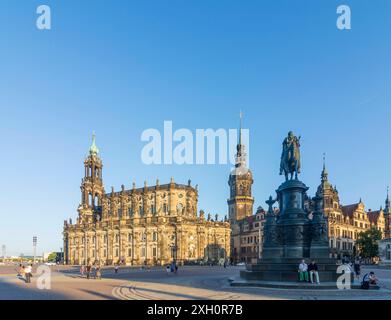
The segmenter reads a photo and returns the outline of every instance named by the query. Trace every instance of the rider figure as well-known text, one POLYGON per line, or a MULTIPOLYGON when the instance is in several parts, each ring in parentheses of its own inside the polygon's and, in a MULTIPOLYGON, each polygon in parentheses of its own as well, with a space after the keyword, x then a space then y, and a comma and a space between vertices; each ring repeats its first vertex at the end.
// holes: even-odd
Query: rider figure
POLYGON ((280 171, 280 175, 285 174, 286 180, 288 180, 288 174, 291 173, 291 180, 293 177, 293 173, 296 173, 296 179, 299 172, 300 174, 300 136, 298 139, 291 130, 286 137, 283 142, 283 149, 281 159, 280 171))

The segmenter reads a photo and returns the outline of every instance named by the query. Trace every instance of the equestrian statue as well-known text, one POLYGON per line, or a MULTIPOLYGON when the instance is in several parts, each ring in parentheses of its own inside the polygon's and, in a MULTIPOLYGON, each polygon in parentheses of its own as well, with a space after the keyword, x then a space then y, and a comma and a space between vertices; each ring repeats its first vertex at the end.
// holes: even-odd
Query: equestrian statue
POLYGON ((287 182, 289 173, 290 175, 290 180, 292 180, 294 175, 296 180, 298 179, 298 175, 300 172, 300 166, 301 168, 300 161, 300 136, 297 138, 291 130, 286 137, 283 142, 283 149, 281 157, 280 171, 280 175, 284 174, 287 182))

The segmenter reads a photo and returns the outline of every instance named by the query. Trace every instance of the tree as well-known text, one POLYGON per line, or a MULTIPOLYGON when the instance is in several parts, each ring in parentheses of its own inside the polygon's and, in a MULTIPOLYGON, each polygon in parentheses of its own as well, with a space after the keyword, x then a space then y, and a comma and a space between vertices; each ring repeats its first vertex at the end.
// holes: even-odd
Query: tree
POLYGON ((47 259, 49 263, 50 262, 56 262, 57 257, 57 253, 55 252, 51 253, 50 253, 47 259))
POLYGON ((379 252, 378 241, 382 239, 382 235, 381 231, 374 227, 372 227, 372 228, 364 232, 359 233, 356 243, 358 250, 363 258, 367 258, 372 259, 378 256, 379 252))

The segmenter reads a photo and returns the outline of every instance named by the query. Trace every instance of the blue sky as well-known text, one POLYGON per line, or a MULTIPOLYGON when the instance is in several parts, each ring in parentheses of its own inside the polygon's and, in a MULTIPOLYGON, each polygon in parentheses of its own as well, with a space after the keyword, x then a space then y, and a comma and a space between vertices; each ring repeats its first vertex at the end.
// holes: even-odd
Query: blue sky
POLYGON ((139 160, 144 143, 139 139, 143 130, 151 128, 163 129, 163 120, 173 120, 174 129, 237 128, 239 109, 245 112, 244 126, 250 129, 251 165, 255 178, 254 193, 257 205, 262 205, 283 180, 278 174, 281 143, 289 129, 302 136, 302 179, 310 188, 309 193, 313 195, 319 183, 323 152, 326 152, 330 181, 337 185, 343 204, 357 202, 361 196, 368 208, 376 209, 384 203, 387 185, 391 184, 390 151, 390 111, 391 1, 280 0, 260 1, 201 0, 173 1, 49 1, 13 0, 3 1, 0 11, 0 151, 0 244, 6 244, 8 254, 31 253, 32 235, 38 235, 38 252, 60 250, 63 220, 77 217, 84 157, 89 147, 91 132, 95 130, 104 165, 104 180, 107 191, 112 185, 118 190, 123 183, 129 188, 134 180, 140 187, 145 179, 152 184, 158 176, 162 184, 174 176, 176 181, 186 183, 189 178, 200 187, 199 209, 224 216, 227 211, 229 165, 203 166, 146 166, 139 160), (51 5, 52 12, 52 31, 40 31, 35 27, 36 9, 39 4, 51 5), (352 29, 344 32, 336 28, 336 7, 341 4, 349 4, 352 11, 352 29))

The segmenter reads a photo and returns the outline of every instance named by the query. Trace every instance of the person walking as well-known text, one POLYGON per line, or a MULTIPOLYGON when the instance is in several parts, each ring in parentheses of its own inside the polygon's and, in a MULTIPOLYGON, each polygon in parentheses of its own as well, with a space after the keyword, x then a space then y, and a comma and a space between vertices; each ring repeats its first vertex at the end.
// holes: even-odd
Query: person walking
POLYGON ((298 271, 299 275, 299 281, 302 282, 304 281, 308 282, 308 266, 305 261, 304 258, 300 263, 298 271))
POLYGON ((19 278, 25 280, 26 282, 25 273, 26 275, 25 271, 25 268, 21 263, 20 266, 18 276, 19 278))
POLYGON ((80 276, 83 277, 84 277, 85 271, 85 266, 83 265, 81 265, 80 270, 80 276))
POLYGON ((32 265, 33 264, 29 265, 25 268, 25 271, 26 283, 31 283, 32 271, 32 265))
POLYGON ((22 273, 24 273, 24 268, 22 264, 20 264, 17 271, 18 273, 17 272, 17 277, 22 277, 22 273))
POLYGON ((175 274, 179 273, 178 272, 178 265, 175 261, 174 266, 175 274))
POLYGON ((115 274, 118 274, 119 268, 118 264, 116 264, 114 270, 115 268, 115 274))
POLYGON ((91 273, 93 276, 95 280, 96 278, 96 266, 94 263, 91 268, 91 273))
POLYGON ((101 269, 99 265, 96 267, 95 279, 97 279, 101 280, 101 269))
POLYGON ((312 261, 308 266, 308 270, 310 275, 310 279, 311 283, 314 283, 314 277, 315 275, 316 283, 319 284, 320 284, 319 278, 318 267, 315 261, 316 260, 312 260, 312 261))
POLYGON ((358 259, 356 259, 354 263, 354 269, 355 275, 358 281, 360 279, 361 271, 361 267, 360 260, 358 259))
POLYGON ((166 267, 166 273, 168 276, 171 272, 171 267, 172 266, 168 265, 166 267))
POLYGON ((90 279, 91 271, 91 266, 89 265, 87 265, 86 270, 87 279, 89 280, 90 279))

